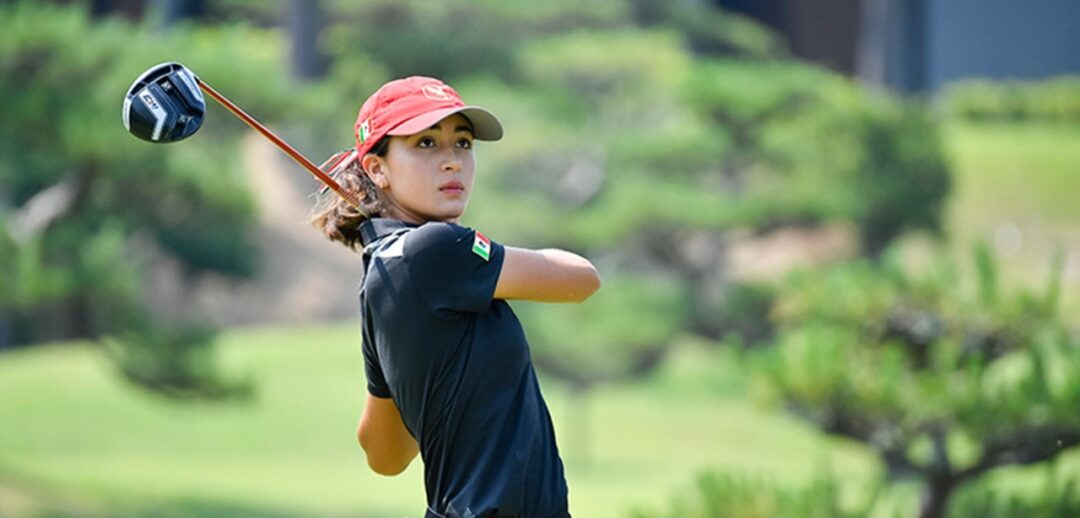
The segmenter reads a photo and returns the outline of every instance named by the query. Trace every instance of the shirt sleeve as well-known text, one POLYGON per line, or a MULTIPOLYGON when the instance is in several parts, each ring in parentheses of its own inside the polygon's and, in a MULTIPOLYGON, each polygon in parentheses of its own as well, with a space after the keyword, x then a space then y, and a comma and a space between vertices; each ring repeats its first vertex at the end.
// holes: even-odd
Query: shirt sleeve
POLYGON ((426 303, 438 314, 446 311, 465 312, 484 312, 490 306, 501 270, 504 256, 504 246, 491 241, 481 233, 469 228, 447 223, 429 223, 408 234, 404 248, 405 259, 410 277, 426 303))
POLYGON ((362 336, 362 348, 368 392, 374 396, 381 398, 391 398, 391 393, 385 378, 372 335, 366 322, 363 327, 362 336))

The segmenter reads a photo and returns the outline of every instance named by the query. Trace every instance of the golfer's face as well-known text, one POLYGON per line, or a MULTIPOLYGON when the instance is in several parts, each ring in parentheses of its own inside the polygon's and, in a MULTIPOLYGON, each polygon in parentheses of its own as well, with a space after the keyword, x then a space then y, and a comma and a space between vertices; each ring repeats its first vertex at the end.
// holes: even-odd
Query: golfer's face
POLYGON ((455 114, 444 119, 430 128, 414 135, 392 137, 385 158, 386 171, 389 184, 383 191, 388 196, 393 216, 410 222, 443 221, 456 222, 465 213, 471 192, 475 173, 475 160, 473 152, 474 136, 469 122, 463 115, 455 114))

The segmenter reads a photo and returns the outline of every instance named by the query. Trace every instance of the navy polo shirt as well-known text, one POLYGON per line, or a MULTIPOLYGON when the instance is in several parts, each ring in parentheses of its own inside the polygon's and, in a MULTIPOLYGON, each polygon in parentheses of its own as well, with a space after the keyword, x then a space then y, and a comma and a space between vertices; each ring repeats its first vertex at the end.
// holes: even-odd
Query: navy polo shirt
POLYGON ((505 255, 503 246, 466 227, 435 221, 417 227, 396 220, 375 218, 361 224, 366 274, 360 292, 364 361, 370 394, 393 399, 409 432, 417 440, 423 460, 428 518, 567 517, 568 491, 548 409, 540 392, 523 329, 507 302, 492 298, 505 255))

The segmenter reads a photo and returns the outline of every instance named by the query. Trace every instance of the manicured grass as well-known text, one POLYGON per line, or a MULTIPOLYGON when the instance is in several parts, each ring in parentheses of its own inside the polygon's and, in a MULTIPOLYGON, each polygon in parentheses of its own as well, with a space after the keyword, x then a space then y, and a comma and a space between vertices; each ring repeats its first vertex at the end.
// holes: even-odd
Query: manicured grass
POLYGON ((974 123, 953 122, 945 125, 943 135, 956 174, 952 216, 954 230, 986 231, 997 220, 1016 220, 1036 223, 1048 231, 1069 230, 1080 233, 1080 204, 1076 200, 1075 189, 1080 187, 1080 125, 1039 123, 974 123))
POLYGON ((1053 256, 1060 247, 1065 254, 1064 315, 1080 315, 1080 249, 1080 202, 1077 198, 1080 187, 1080 125, 1040 123, 973 123, 953 122, 944 126, 943 137, 954 175, 953 194, 948 206, 947 227, 951 246, 965 260, 970 260, 971 243, 983 240, 996 248, 1005 278, 1042 290, 1046 285, 1053 256))
MULTIPOLYGON (((101 516, 305 516, 418 517, 423 511, 422 469, 418 461, 402 477, 386 478, 371 474, 353 437, 363 398, 363 372, 354 325, 236 331, 223 334, 220 353, 228 372, 253 378, 258 391, 252 401, 213 404, 170 401, 136 390, 113 373, 111 365, 92 344, 47 346, 0 354, 0 445, 0 515, 101 516), (20 501, 19 509, 5 509, 5 502, 20 501)), ((827 440, 800 422, 758 409, 740 393, 722 389, 741 386, 737 367, 720 356, 687 345, 652 382, 598 388, 584 399, 572 396, 555 380, 543 380, 566 463, 573 513, 584 517, 626 516, 633 507, 659 507, 690 486, 702 469, 719 468, 772 476, 786 482, 801 483, 828 463, 840 473, 861 477, 874 471, 874 463, 860 448, 827 440)))

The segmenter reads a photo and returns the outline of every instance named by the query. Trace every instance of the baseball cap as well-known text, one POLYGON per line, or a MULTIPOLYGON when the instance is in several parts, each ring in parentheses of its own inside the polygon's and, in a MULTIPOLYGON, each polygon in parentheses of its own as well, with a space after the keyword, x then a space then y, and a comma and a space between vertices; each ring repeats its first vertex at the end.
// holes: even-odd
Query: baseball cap
POLYGON ((479 140, 494 141, 501 139, 503 132, 501 122, 489 111, 480 107, 466 105, 457 92, 450 86, 435 78, 422 76, 412 76, 387 82, 367 99, 361 107, 354 127, 357 155, 362 157, 381 139, 388 135, 411 135, 429 128, 448 116, 459 113, 466 117, 472 125, 474 137, 479 140))

